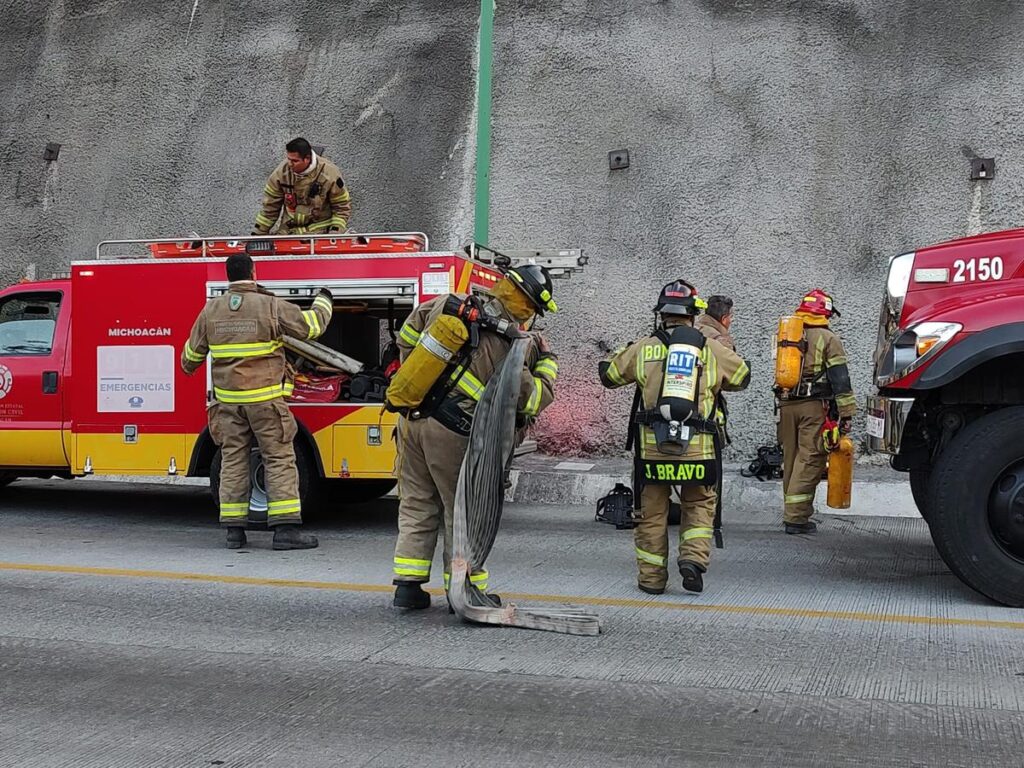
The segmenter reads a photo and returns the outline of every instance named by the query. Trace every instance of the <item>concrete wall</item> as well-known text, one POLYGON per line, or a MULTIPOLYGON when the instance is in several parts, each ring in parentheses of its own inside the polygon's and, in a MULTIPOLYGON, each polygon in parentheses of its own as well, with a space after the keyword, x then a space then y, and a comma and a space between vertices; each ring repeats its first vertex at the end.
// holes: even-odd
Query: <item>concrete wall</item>
MULTIPOLYGON (((499 3, 496 33, 492 243, 498 246, 583 246, 594 267, 558 288, 563 312, 544 323, 563 358, 560 398, 541 424, 541 439, 568 453, 614 452, 623 436, 628 395, 605 393, 594 382, 596 359, 646 330, 658 287, 677 275, 737 299, 737 339, 756 371, 751 392, 733 397, 735 456, 749 453, 772 434, 769 340, 776 318, 813 285, 835 291, 857 392, 867 392, 880 290, 888 255, 973 231, 1013 226, 1024 197, 1020 93, 1024 92, 1022 9, 1007 0, 889 0, 523 0, 499 3), (996 156, 999 176, 982 184, 967 180, 969 155, 996 156), (629 170, 609 172, 606 152, 624 147, 632 152, 629 170)), ((52 0, 14 3, 6 15, 0 91, 0 278, 9 283, 34 263, 42 275, 89 251, 100 238, 248 230, 264 179, 286 139, 300 132, 329 148, 354 190, 357 229, 424 229, 440 247, 464 243, 471 232, 475 1, 280 3, 200 0, 52 0), (56 164, 41 159, 47 141, 64 144, 56 164)))

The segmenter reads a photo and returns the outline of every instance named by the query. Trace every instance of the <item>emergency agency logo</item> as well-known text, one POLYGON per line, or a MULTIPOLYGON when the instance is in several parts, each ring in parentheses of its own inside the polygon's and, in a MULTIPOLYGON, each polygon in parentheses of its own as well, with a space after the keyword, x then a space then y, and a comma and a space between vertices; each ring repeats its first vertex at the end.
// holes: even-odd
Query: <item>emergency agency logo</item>
POLYGON ((8 395, 11 390, 13 382, 13 378, 10 369, 3 365, 0 365, 0 401, 8 395))

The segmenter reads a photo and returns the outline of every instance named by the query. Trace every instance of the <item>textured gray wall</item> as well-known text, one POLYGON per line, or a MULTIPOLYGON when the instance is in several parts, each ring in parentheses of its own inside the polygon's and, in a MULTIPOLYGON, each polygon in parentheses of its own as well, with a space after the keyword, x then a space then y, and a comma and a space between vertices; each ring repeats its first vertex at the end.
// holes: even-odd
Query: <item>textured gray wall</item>
MULTIPOLYGON (((656 289, 673 276, 690 277, 704 293, 727 292, 737 300, 737 339, 756 370, 752 391, 733 397, 735 454, 747 454, 772 434, 769 341, 775 321, 812 285, 833 290, 844 315, 836 326, 846 340, 857 392, 867 391, 878 304, 888 255, 976 230, 1013 226, 1024 197, 1020 93, 1024 92, 1024 12, 1009 0, 852 0, 521 0, 499 3, 496 29, 492 241, 497 246, 571 245, 585 247, 594 267, 558 287, 563 313, 545 322, 563 359, 560 398, 543 422, 542 438, 568 453, 614 452, 623 437, 627 395, 603 393, 593 380, 597 358, 647 329, 656 289), (970 154, 998 157, 998 178, 980 185, 967 180, 970 154), (633 167, 610 173, 607 151, 628 147, 633 167)), ((62 0, 15 2, 4 8, 0 144, 0 279, 10 283, 34 263, 43 276, 107 238, 248 230, 265 176, 287 138, 300 132, 325 145, 346 174, 356 201, 355 229, 424 229, 439 247, 463 243, 471 231, 473 83, 476 3, 435 0, 283 3, 197 0, 62 0), (56 164, 41 160, 47 140, 64 144, 56 164)))

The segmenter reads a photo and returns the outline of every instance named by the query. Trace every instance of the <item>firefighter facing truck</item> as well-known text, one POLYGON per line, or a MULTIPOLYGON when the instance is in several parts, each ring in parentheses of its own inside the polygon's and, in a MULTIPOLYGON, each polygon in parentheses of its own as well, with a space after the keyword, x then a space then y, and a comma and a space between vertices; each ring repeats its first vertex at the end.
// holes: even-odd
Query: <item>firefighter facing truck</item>
POLYGON ((181 355, 181 367, 188 376, 194 373, 210 354, 215 402, 208 408, 209 430, 214 441, 223 451, 220 481, 220 521, 227 531, 227 547, 235 550, 246 544, 245 526, 248 521, 250 492, 250 448, 254 437, 264 460, 269 503, 266 522, 274 529, 273 550, 309 549, 318 546, 317 537, 300 532, 301 506, 293 440, 297 430, 296 422, 284 400, 288 387, 282 337, 286 335, 313 340, 325 331, 333 313, 333 300, 330 292, 322 288, 308 311, 265 291, 256 283, 253 260, 247 254, 234 254, 225 261, 229 287, 226 293, 209 301, 197 318, 181 355))

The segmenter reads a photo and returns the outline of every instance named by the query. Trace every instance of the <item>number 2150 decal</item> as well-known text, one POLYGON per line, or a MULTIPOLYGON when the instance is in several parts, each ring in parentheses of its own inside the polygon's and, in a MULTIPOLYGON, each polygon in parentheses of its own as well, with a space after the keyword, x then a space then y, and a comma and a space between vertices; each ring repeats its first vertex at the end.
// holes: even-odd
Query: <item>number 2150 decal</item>
POLYGON ((952 283, 999 280, 1003 278, 1004 270, 1004 265, 1001 257, 983 258, 963 260, 959 259, 953 262, 954 274, 952 283))

